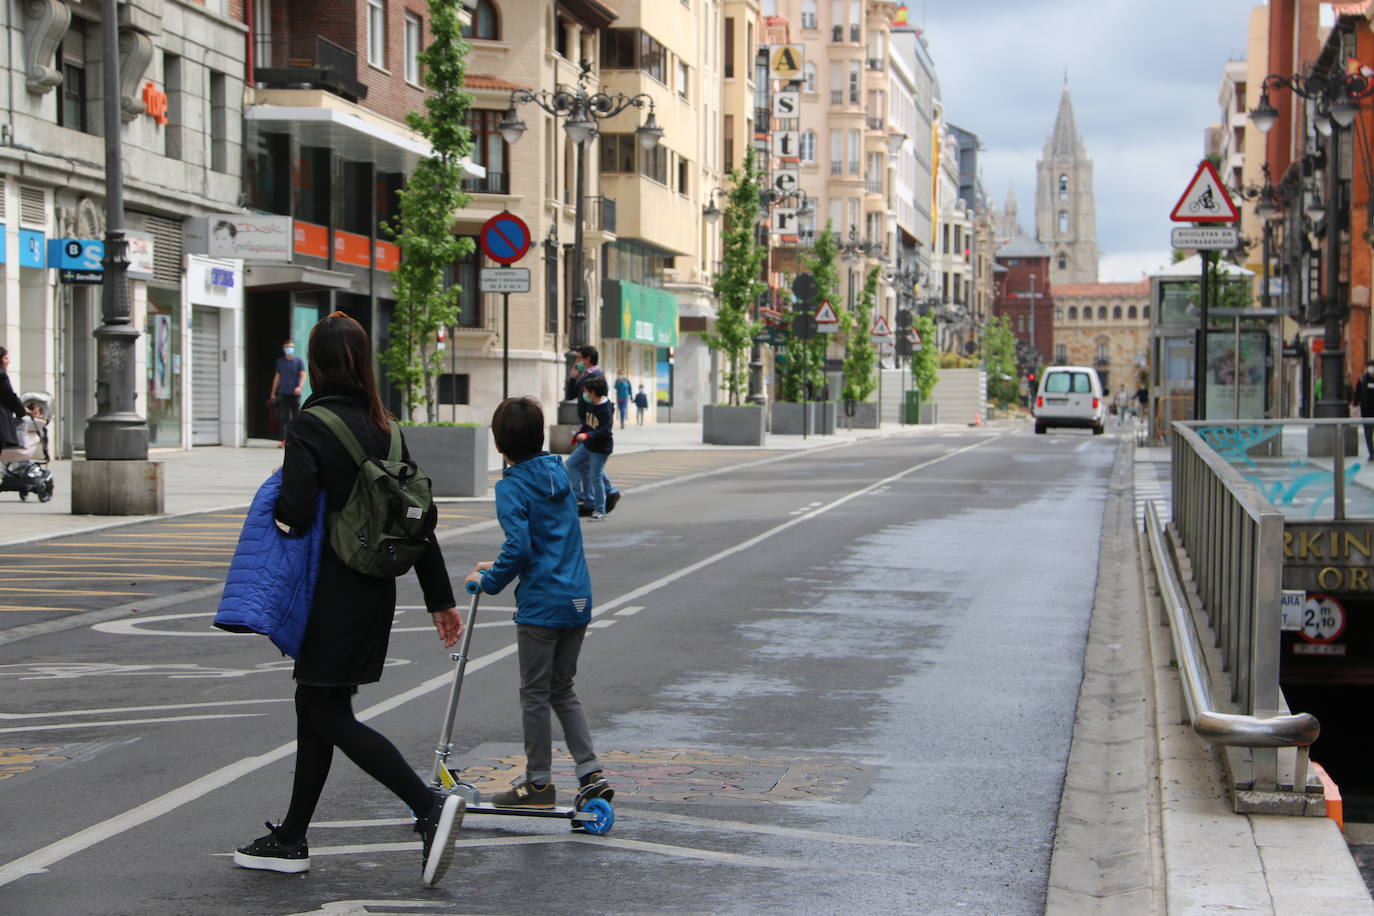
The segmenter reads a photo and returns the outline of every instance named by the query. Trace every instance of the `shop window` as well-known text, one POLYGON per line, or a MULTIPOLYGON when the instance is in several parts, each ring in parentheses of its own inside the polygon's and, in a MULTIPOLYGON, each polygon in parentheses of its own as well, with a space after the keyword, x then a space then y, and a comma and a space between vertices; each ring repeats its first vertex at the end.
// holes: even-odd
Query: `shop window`
POLYGON ((385 240, 392 240, 392 236, 387 227, 399 232, 399 191, 404 187, 404 176, 401 172, 391 173, 377 171, 375 175, 374 184, 375 193, 374 208, 376 237, 385 240))
POLYGON ((341 199, 339 229, 361 235, 368 235, 374 225, 372 207, 374 196, 371 192, 373 181, 372 163, 341 160, 340 176, 343 194, 341 199))
POLYGON ((478 0, 472 13, 472 24, 464 27, 462 33, 465 38, 488 40, 500 40, 500 28, 499 13, 494 3, 489 0, 478 0))
POLYGON ((258 132, 252 135, 250 156, 248 162, 248 184, 251 206, 261 211, 282 215, 289 215, 291 210, 290 143, 288 135, 266 132, 258 132))
POLYGON ((331 180, 331 152, 329 148, 315 147, 301 147, 297 178, 295 216, 307 222, 326 226, 330 224, 331 180))

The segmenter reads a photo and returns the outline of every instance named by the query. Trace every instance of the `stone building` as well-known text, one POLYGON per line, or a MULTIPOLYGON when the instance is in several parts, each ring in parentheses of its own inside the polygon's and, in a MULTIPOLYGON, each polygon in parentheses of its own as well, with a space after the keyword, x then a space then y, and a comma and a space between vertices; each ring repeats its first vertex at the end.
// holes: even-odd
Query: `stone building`
POLYGON ((1092 283, 1098 280, 1098 252, 1095 227, 1095 207, 1093 191, 1093 166, 1075 126, 1067 83, 1063 90, 1053 132, 1045 145, 1041 159, 1037 162, 1036 237, 1052 249, 1050 282, 1052 286, 1068 283, 1092 283))
POLYGON ((1059 364, 1090 366, 1098 371, 1105 391, 1114 392, 1121 385, 1133 393, 1139 385, 1141 372, 1146 371, 1150 336, 1150 285, 1148 279, 1134 282, 1060 284, 1053 287, 1054 303, 1054 363, 1059 364))

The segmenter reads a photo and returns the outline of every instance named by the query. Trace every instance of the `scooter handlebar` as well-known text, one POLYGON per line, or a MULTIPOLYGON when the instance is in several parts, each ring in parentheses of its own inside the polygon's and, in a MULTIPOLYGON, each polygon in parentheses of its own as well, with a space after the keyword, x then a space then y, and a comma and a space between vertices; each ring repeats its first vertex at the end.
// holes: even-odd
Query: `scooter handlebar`
POLYGON ((475 595, 481 591, 481 585, 477 582, 469 581, 465 583, 465 589, 468 594, 475 595))

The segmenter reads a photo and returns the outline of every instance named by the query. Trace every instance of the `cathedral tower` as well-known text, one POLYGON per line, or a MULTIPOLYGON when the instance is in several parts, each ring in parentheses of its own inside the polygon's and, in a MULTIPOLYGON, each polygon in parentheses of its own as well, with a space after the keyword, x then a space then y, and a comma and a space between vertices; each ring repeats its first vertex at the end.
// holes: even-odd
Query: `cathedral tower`
POLYGON ((1095 208, 1092 183, 1092 163, 1075 128, 1072 106, 1066 80, 1053 132, 1045 145, 1042 159, 1037 162, 1036 237, 1053 252, 1050 261, 1051 284, 1096 283, 1098 279, 1098 253, 1095 228, 1095 208))

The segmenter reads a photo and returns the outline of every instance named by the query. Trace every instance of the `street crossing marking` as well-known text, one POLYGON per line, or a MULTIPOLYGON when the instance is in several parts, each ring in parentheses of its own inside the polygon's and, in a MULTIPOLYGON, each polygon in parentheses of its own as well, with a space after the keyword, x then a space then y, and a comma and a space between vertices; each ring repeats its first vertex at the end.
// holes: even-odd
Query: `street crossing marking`
POLYGON ((120 726, 143 724, 159 724, 163 723, 258 717, 268 715, 264 713, 228 713, 222 714, 117 720, 106 720, 91 722, 40 725, 30 725, 0 728, 0 733, 26 733, 40 731, 69 730, 73 729, 120 726))
POLYGON ((643 610, 643 606, 629 606, 621 609, 615 612, 615 616, 632 616, 643 610))
POLYGON ((588 624, 588 628, 599 629, 603 629, 611 626, 617 621, 613 620, 597 620, 599 621, 594 621, 588 624))
POLYGON ((51 712, 15 713, 0 713, 0 720, 12 720, 93 715, 202 708, 214 708, 226 706, 289 703, 294 701, 289 698, 228 700, 179 704, 153 705, 56 711, 51 712))

